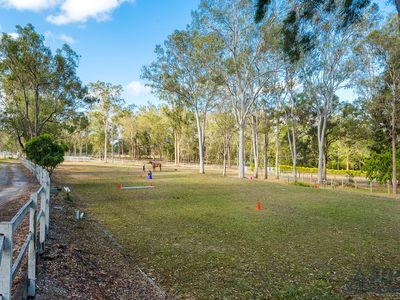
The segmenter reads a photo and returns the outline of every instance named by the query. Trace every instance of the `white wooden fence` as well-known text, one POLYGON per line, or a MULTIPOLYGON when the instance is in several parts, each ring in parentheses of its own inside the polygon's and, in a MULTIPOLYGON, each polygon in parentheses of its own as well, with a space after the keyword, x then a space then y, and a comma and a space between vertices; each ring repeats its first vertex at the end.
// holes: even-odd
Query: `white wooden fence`
POLYGON ((13 282, 21 266, 24 257, 27 253, 28 260, 27 269, 27 297, 35 297, 36 263, 36 254, 44 251, 45 241, 49 226, 49 211, 50 189, 50 178, 47 171, 27 160, 23 159, 23 163, 27 169, 31 171, 36 177, 41 186, 37 192, 33 193, 25 204, 9 222, 0 222, 0 300, 10 300, 12 297, 12 290, 13 282), (29 231, 25 240, 14 262, 13 260, 13 236, 22 221, 29 213, 29 231), (40 199, 40 206, 38 206, 38 199, 40 199))

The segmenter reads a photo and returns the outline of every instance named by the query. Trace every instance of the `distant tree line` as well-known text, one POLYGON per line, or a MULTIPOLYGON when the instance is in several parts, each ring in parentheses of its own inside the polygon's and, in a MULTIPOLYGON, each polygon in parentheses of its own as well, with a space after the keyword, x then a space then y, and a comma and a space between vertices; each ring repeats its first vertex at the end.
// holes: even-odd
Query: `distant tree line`
POLYGON ((186 29, 173 31, 162 45, 156 46, 154 62, 143 67, 142 77, 162 102, 145 106, 127 106, 122 98, 122 87, 99 81, 84 86, 76 75, 79 57, 67 44, 53 54, 44 44, 44 38, 34 30, 33 25, 17 26, 18 38, 3 33, 0 45, 1 99, 0 113, 1 123, 0 147, 9 149, 17 145, 22 149, 28 140, 43 133, 49 133, 66 143, 73 154, 90 154, 106 161, 115 157, 148 158, 174 160, 177 165, 183 162, 195 162, 199 164, 199 173, 206 173, 206 163, 218 163, 224 166, 224 175, 228 166, 237 166, 239 178, 245 177, 245 166, 250 166, 254 176, 279 176, 278 165, 290 165, 295 179, 298 175, 298 167, 318 167, 318 183, 326 180, 326 169, 361 170, 372 180, 392 183, 394 196, 399 178, 397 137, 399 129, 400 44, 399 13, 383 19, 377 7, 368 1, 331 0, 327 1, 306 1, 202 0, 186 29), (343 89, 353 89, 357 94, 357 100, 339 99, 338 94, 343 89), (268 174, 269 166, 274 166, 274 174, 268 174))

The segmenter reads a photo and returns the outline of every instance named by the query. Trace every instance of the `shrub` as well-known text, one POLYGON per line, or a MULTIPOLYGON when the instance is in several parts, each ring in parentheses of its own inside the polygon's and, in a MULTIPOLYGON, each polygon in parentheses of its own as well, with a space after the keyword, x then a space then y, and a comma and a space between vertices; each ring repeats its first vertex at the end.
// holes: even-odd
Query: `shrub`
MULTIPOLYGON (((342 175, 355 177, 356 176, 358 177, 365 176, 365 173, 359 170, 343 170, 327 169, 327 173, 333 175, 342 175)), ((308 167, 297 167, 297 172, 302 173, 312 173, 317 174, 318 172, 318 168, 308 167)), ((290 171, 290 173, 293 169, 293 167, 289 165, 280 165, 280 167, 279 167, 281 171, 290 171)))
POLYGON ((305 187, 309 187, 311 186, 307 183, 297 181, 293 183, 294 185, 299 186, 305 187))
MULTIPOLYGON (((392 154, 390 150, 380 153, 372 153, 369 159, 366 161, 365 168, 367 172, 367 178, 371 180, 375 180, 382 184, 392 181, 392 154)), ((396 165, 397 163, 396 169, 400 171, 400 149, 398 149, 396 153, 396 165)), ((397 172, 397 179, 400 180, 400 172, 397 172)))
POLYGON ((56 143, 50 134, 44 134, 33 138, 26 143, 24 150, 27 158, 33 162, 39 165, 48 171, 50 176, 51 176, 55 168, 64 161, 64 154, 69 148, 64 144, 60 144, 56 143))

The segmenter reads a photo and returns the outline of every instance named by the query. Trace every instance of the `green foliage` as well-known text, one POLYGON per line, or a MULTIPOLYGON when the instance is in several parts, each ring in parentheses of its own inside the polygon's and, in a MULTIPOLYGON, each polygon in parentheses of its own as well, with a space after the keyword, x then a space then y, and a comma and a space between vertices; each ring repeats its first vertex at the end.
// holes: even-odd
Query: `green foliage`
POLYGON ((22 147, 25 141, 46 132, 57 133, 61 127, 77 113, 77 107, 82 104, 86 91, 76 73, 79 62, 79 56, 66 44, 61 48, 52 53, 51 49, 45 45, 45 37, 38 33, 32 25, 28 24, 24 27, 16 26, 17 39, 7 34, 0 35, 0 82, 2 93, 2 106, 0 110, 0 129, 12 133, 19 141, 22 147))
MULTIPOLYGON (((359 177, 367 175, 365 173, 365 172, 358 170, 343 170, 327 169, 327 173, 329 174, 336 175, 346 175, 350 177, 354 177, 355 176, 359 177)), ((313 173, 317 174, 318 172, 318 168, 308 167, 300 167, 296 167, 297 172, 302 173, 313 173)), ((283 171, 293 171, 293 167, 289 165, 280 165, 280 170, 283 171)))
POLYGON ((252 173, 254 170, 254 168, 255 166, 253 162, 250 164, 250 169, 252 173))
POLYGON ((56 143, 50 134, 44 134, 37 137, 32 138, 27 142, 24 150, 28 159, 41 166, 49 172, 50 177, 56 167, 64 161, 64 154, 68 149, 66 145, 56 143))
POLYGON ((304 187, 311 187, 310 184, 303 182, 297 181, 292 184, 294 185, 304 187))
MULTIPOLYGON (((380 183, 384 184, 392 180, 392 154, 390 150, 380 153, 372 153, 370 157, 365 164, 366 175, 368 179, 377 181, 380 183)), ((396 159, 397 164, 396 169, 399 170, 400 168, 400 148, 396 154, 397 161, 396 159)), ((400 175, 397 171, 397 179, 400 180, 400 175)))
MULTIPOLYGON (((331 15, 336 14, 336 19, 340 20, 335 26, 334 30, 339 31, 347 28, 353 24, 361 23, 364 12, 371 4, 371 0, 347 0, 343 1, 313 0, 308 0, 304 1, 293 1, 286 12, 284 18, 281 32, 283 44, 282 50, 292 62, 298 61, 301 57, 301 53, 311 50, 317 41, 314 35, 310 33, 310 26, 315 20, 324 21, 331 15), (316 18, 317 14, 320 18, 316 18)), ((261 22, 269 11, 272 1, 268 0, 258 0, 256 4, 255 21, 257 23, 261 22)))

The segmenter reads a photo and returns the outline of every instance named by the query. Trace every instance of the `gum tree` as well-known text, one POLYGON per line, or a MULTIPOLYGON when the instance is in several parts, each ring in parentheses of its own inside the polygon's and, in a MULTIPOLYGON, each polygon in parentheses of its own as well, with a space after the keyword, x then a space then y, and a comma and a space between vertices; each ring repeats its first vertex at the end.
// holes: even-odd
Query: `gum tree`
POLYGON ((147 80, 154 93, 158 94, 160 98, 177 97, 190 111, 194 113, 196 122, 199 148, 199 173, 205 174, 204 163, 204 154, 205 132, 207 115, 215 106, 219 90, 219 79, 214 72, 210 64, 215 58, 220 47, 219 42, 215 35, 211 34, 203 34, 199 32, 194 24, 186 30, 180 31, 176 31, 168 37, 163 46, 165 47, 157 46, 155 51, 157 58, 154 62, 143 68, 142 77, 147 80))
POLYGON ((93 112, 100 118, 103 127, 104 137, 104 159, 106 163, 108 160, 107 154, 108 142, 108 134, 110 130, 111 126, 111 121, 112 117, 117 109, 123 104, 123 100, 121 98, 122 86, 118 85, 114 85, 110 83, 106 83, 101 81, 98 81, 93 83, 89 83, 88 87, 90 96, 94 99, 93 112))
POLYGON ((380 74, 378 74, 378 78, 381 83, 381 93, 374 98, 379 98, 375 102, 380 106, 375 110, 383 110, 381 114, 382 122, 390 124, 388 130, 391 142, 392 168, 392 186, 393 196, 396 197, 397 187, 397 160, 396 158, 398 122, 400 95, 400 36, 396 29, 397 25, 397 18, 392 17, 386 25, 382 29, 376 30, 370 33, 366 40, 367 45, 372 49, 375 61, 381 68, 380 74))
MULTIPOLYGON (((239 137, 239 151, 238 174, 239 178, 245 178, 245 157, 244 153, 246 121, 256 101, 262 94, 265 86, 268 80, 268 76, 271 71, 266 53, 268 49, 263 36, 263 26, 268 26, 270 23, 258 25, 253 22, 254 8, 253 1, 247 0, 237 0, 233 1, 223 0, 214 0, 210 1, 202 1, 200 5, 199 14, 204 31, 217 35, 223 44, 221 51, 216 60, 215 64, 223 81, 225 92, 229 97, 237 125, 239 137)), ((272 16, 267 20, 274 20, 272 16)))
POLYGON ((48 132, 55 124, 59 125, 73 117, 77 109, 82 103, 85 91, 76 73, 79 61, 79 57, 68 45, 64 45, 53 54, 49 47, 44 44, 45 40, 43 36, 37 33, 32 25, 28 24, 24 27, 16 26, 17 37, 5 34, 1 35, 0 48, 0 63, 1 91, 0 95, 1 107, 1 124, 4 129, 14 134, 23 149, 24 142, 39 135, 43 132, 48 132))

